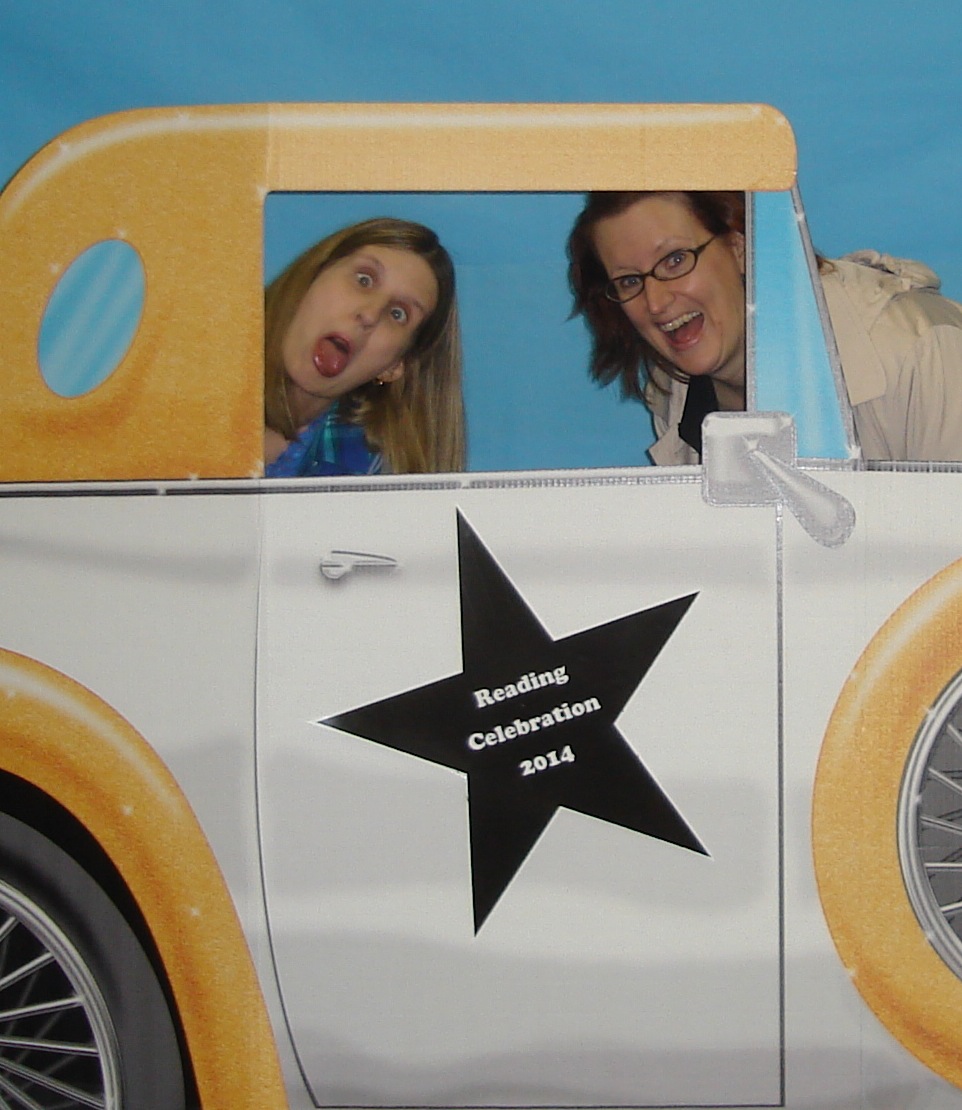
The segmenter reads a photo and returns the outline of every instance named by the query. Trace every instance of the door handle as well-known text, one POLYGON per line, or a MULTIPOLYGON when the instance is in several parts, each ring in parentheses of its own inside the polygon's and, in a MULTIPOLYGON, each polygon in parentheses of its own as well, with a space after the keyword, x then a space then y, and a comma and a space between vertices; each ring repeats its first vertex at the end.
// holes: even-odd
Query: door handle
POLYGON ((398 562, 392 557, 374 554, 336 549, 323 556, 320 562, 321 573, 330 580, 337 580, 359 568, 392 571, 398 567, 398 562))

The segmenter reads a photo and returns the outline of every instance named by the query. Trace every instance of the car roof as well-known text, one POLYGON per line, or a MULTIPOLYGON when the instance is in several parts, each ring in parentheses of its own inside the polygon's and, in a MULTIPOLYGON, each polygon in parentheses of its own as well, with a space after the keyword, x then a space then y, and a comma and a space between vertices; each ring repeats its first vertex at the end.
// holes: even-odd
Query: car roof
MULTIPOLYGON (((51 142, 21 169, 0 196, 0 314, 3 320, 5 387, 0 396, 0 416, 6 440, 0 479, 7 482, 251 477, 261 473, 263 421, 263 202, 273 191, 584 191, 601 188, 789 190, 796 177, 796 149, 791 127, 778 110, 758 104, 258 104, 134 110, 87 121, 51 142), (59 281, 79 257, 105 241, 134 249, 142 267, 140 312, 131 327, 131 339, 96 387, 64 397, 44 379, 38 353, 59 281)), ((89 318, 74 308, 66 320, 75 348, 90 354, 89 318)))

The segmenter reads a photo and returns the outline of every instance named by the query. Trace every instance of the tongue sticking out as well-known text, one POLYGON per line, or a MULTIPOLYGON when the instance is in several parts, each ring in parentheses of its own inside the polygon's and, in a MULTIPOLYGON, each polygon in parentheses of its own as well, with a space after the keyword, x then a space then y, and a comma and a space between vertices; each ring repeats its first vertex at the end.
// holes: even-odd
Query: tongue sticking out
POLYGON ((349 359, 349 351, 345 342, 338 337, 324 336, 318 339, 313 352, 313 363, 320 374, 325 377, 335 377, 343 370, 349 359))

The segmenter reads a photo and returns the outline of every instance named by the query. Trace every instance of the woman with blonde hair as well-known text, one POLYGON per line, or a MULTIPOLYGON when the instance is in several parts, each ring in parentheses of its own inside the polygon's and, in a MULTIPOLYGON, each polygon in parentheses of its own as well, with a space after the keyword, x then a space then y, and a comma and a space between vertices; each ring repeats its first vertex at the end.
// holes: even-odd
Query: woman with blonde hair
POLYGON ((341 229, 304 251, 265 290, 265 472, 268 477, 455 471, 464 468, 464 421, 461 385, 461 350, 453 263, 435 233, 424 225, 381 216, 341 229))

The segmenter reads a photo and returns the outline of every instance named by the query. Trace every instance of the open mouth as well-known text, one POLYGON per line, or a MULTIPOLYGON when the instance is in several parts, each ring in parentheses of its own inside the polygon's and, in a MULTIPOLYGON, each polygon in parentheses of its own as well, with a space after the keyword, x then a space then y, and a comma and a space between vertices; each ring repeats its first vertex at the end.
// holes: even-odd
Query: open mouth
POLYGON ((693 311, 681 315, 670 321, 659 326, 660 331, 664 334, 669 344, 676 349, 683 349, 689 347, 699 339, 704 325, 704 318, 702 312, 693 311))
POLYGON ((342 336, 337 334, 331 334, 319 337, 315 345, 312 357, 313 364, 319 373, 325 377, 335 377, 343 371, 350 359, 352 350, 350 342, 342 336))

